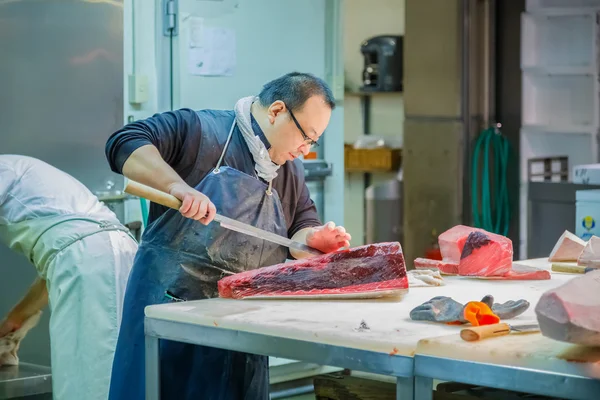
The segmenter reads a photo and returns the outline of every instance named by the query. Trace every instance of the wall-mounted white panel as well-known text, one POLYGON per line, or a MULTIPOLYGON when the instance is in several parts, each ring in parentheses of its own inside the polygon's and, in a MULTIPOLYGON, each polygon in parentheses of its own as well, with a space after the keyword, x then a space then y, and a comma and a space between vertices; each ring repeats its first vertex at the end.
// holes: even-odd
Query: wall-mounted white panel
POLYGON ((560 9, 573 8, 595 8, 600 7, 600 0, 527 0, 526 6, 528 11, 529 10, 548 8, 556 8, 560 9))
POLYGON ((595 96, 596 87, 594 75, 551 75, 525 72, 523 76, 523 115, 522 120, 524 125, 533 125, 549 127, 549 130, 562 129, 583 129, 590 130, 597 122, 597 114, 595 96))
POLYGON ((571 171, 573 166, 581 164, 593 163, 597 154, 594 149, 595 133, 590 132, 586 133, 558 132, 535 131, 523 129, 521 132, 521 181, 527 181, 528 160, 532 158, 567 156, 569 159, 569 171, 571 171))
POLYGON ((594 31, 595 15, 591 13, 571 15, 523 14, 522 19, 522 58, 521 62, 523 67, 551 67, 555 66, 588 67, 595 65, 594 31))

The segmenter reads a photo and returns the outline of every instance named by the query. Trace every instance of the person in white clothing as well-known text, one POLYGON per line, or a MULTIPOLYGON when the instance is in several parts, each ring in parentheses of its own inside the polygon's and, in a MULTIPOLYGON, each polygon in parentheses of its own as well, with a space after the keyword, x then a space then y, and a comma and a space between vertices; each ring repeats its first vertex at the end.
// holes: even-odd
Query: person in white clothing
POLYGON ((26 295, 8 314, 0 324, 0 338, 17 330, 28 318, 37 314, 48 304, 50 311, 50 329, 53 398, 63 400, 107 400, 114 353, 120 327, 124 292, 138 244, 127 228, 120 223, 115 214, 102 203, 80 182, 66 173, 38 159, 20 155, 0 155, 0 242, 23 255, 37 268, 38 276, 26 295))

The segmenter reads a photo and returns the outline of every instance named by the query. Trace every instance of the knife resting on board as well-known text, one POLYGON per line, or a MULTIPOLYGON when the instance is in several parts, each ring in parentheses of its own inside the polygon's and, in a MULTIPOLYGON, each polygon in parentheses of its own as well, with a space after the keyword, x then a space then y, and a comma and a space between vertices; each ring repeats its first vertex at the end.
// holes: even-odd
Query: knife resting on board
MULTIPOLYGON (((305 244, 294 241, 290 239, 235 220, 216 213, 214 220, 224 228, 228 229, 254 237, 265 240, 296 250, 306 252, 313 255, 322 255, 324 253, 305 244)), ((182 202, 177 198, 169 194, 145 185, 129 180, 123 192, 143 198, 164 206, 178 210, 180 209, 182 202)))
POLYGON ((476 341, 491 337, 495 337, 507 335, 511 332, 519 332, 523 333, 530 332, 539 332, 540 330, 539 325, 535 324, 523 325, 511 325, 504 323, 499 323, 497 324, 486 325, 462 329, 460 333, 461 338, 466 341, 476 341))

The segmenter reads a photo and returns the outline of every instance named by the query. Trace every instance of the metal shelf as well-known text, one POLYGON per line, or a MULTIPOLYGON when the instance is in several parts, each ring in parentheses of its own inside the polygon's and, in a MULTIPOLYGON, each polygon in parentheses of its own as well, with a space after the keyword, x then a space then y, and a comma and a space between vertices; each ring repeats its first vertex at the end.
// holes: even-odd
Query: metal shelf
MULTIPOLYGON (((535 243, 529 243, 531 236, 529 219, 539 211, 529 207, 527 188, 535 183, 529 182, 527 167, 529 159, 568 156, 568 170, 577 165, 599 162, 598 132, 600 128, 599 99, 600 87, 598 81, 600 64, 598 60, 600 35, 600 26, 597 19, 600 14, 600 0, 527 0, 527 11, 521 14, 521 33, 522 113, 520 164, 520 214, 521 258, 533 258, 529 251, 535 243)), ((542 174, 531 179, 546 180, 551 177, 542 174)), ((569 179, 568 171, 558 179, 569 179)))
POLYGON ((305 171, 305 179, 307 182, 316 181, 323 181, 328 177, 332 175, 332 164, 322 160, 314 159, 316 160, 303 160, 303 163, 305 171))
POLYGON ((17 366, 6 366, 0 367, 0 399, 13 399, 28 396, 52 393, 52 386, 51 371, 50 367, 26 363, 21 363, 17 366))

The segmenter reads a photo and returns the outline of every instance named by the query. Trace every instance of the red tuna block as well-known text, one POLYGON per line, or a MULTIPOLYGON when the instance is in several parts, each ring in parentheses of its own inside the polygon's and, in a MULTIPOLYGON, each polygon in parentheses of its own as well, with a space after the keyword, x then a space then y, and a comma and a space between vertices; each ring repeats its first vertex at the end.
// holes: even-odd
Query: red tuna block
POLYGON ((459 275, 468 276, 507 276, 512 270, 513 249, 511 240, 503 236, 483 231, 473 231, 468 235, 464 244, 458 269, 459 275))
POLYGON ((275 265, 233 275, 220 280, 218 286, 220 297, 238 299, 252 297, 333 297, 361 297, 376 294, 396 294, 408 291, 408 282, 405 263, 401 246, 398 242, 393 242, 361 246, 351 249, 275 265))
POLYGON ((535 309, 536 315, 543 335, 556 340, 588 346, 600 346, 600 271, 594 271, 573 279, 557 288, 549 290, 542 295, 535 309))
POLYGON ((448 275, 458 275, 458 264, 446 262, 441 260, 435 260, 423 258, 418 258, 414 260, 414 265, 416 269, 438 269, 441 274, 448 275))
POLYGON ((512 265, 512 270, 504 275, 500 276, 489 276, 485 277, 486 279, 505 280, 547 280, 551 279, 551 275, 549 271, 532 267, 515 264, 512 265))
POLYGON ((439 236, 439 246, 444 262, 458 265, 458 274, 469 276, 503 276, 511 271, 513 252, 511 240, 503 236, 491 233, 481 229, 462 225, 458 225, 446 231, 439 236))
POLYGON ((484 230, 472 227, 462 225, 458 225, 444 232, 439 236, 438 241, 443 260, 450 263, 459 264, 465 243, 469 234, 476 231, 485 232, 484 230))

